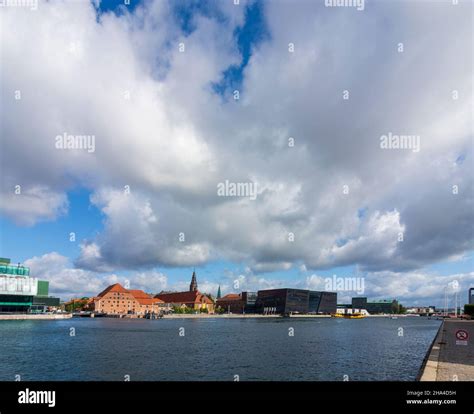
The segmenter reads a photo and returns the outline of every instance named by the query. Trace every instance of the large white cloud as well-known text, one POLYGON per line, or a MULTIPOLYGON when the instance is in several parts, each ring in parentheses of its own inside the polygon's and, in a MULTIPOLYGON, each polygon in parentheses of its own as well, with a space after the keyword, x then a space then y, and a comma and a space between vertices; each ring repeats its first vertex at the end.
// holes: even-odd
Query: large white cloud
POLYGON ((310 270, 357 263, 369 271, 395 271, 415 269, 472 249, 473 221, 472 131, 471 127, 472 79, 470 43, 458 40, 472 37, 468 6, 423 2, 383 2, 367 4, 364 13, 350 8, 325 8, 323 3, 271 1, 263 4, 269 36, 254 48, 243 78, 239 101, 217 95, 211 87, 228 67, 242 61, 233 33, 243 22, 245 5, 219 4, 224 20, 196 14, 192 33, 183 32, 175 20, 170 2, 147 2, 132 14, 96 16, 94 8, 85 2, 53 1, 41 3, 37 12, 11 8, 3 11, 2 70, 2 100, 4 107, 2 133, 2 195, 8 201, 16 184, 28 191, 45 187, 50 193, 49 202, 25 203, 23 209, 13 208, 11 203, 1 203, 4 214, 29 225, 41 219, 52 219, 64 210, 66 191, 79 185, 91 189, 91 200, 105 215, 104 231, 92 240, 85 240, 76 264, 85 269, 104 271, 160 265, 185 266, 222 258, 247 263, 255 272, 285 269, 302 262, 310 270), (216 184, 226 181, 258 183, 257 200, 216 196, 216 184), (95 135, 95 152, 55 149, 54 138, 61 133, 95 135), (379 137, 387 133, 421 135, 421 151, 380 149, 379 137), (288 146, 288 137, 295 138, 295 147, 288 146), (289 42, 295 45, 295 53, 288 53, 289 42), (21 90, 21 100, 14 100, 16 90, 21 90), (179 42, 185 43, 185 52, 179 52, 179 42), (457 185, 460 193, 453 195, 452 185, 457 185), (452 100, 453 90, 457 90, 460 98, 452 100), (347 88, 349 100, 342 99, 347 88))
MULTIPOLYGON (((119 283, 132 289, 141 289, 150 293, 157 293, 163 290, 170 291, 181 291, 189 289, 189 275, 185 275, 171 283, 167 274, 154 270, 140 272, 136 271, 125 275, 119 275, 112 273, 99 273, 92 271, 74 268, 68 258, 55 252, 52 252, 26 260, 25 265, 30 267, 32 276, 50 281, 50 294, 59 296, 63 301, 73 297, 94 296, 110 284, 119 283)), ((454 306, 454 294, 457 290, 460 305, 466 302, 468 288, 474 284, 474 272, 441 275, 434 272, 412 272, 400 273, 383 271, 363 273, 357 276, 363 279, 363 292, 338 290, 338 303, 350 303, 352 297, 360 295, 375 299, 397 298, 406 306, 431 305, 443 306, 445 288, 447 290, 450 307, 454 306)), ((324 276, 305 271, 301 272, 300 279, 263 277, 248 268, 241 272, 227 271, 215 280, 211 281, 204 275, 198 274, 198 283, 200 291, 215 295, 220 285, 222 294, 286 287, 317 290, 327 290, 328 280, 332 281, 332 276, 324 276)), ((337 278, 354 278, 353 274, 336 274, 337 278)))
POLYGON ((40 221, 46 221, 53 220, 67 213, 68 209, 68 202, 67 197, 64 193, 53 191, 49 188, 41 185, 29 186, 24 190, 20 185, 16 185, 15 188, 11 188, 10 191, 4 194, 0 198, 0 209, 4 215, 14 220, 17 224, 22 225, 31 226, 40 221))
POLYGON ((108 286, 115 283, 121 283, 125 288, 136 289, 141 289, 150 293, 156 293, 167 288, 168 284, 168 279, 166 275, 155 270, 144 272, 133 272, 125 276, 112 273, 103 274, 81 269, 74 268, 67 257, 61 255, 56 252, 51 252, 40 256, 36 256, 25 261, 25 266, 30 267, 31 275, 42 280, 46 280, 50 282, 50 295, 57 295, 63 300, 67 300, 74 297, 95 296, 108 286))

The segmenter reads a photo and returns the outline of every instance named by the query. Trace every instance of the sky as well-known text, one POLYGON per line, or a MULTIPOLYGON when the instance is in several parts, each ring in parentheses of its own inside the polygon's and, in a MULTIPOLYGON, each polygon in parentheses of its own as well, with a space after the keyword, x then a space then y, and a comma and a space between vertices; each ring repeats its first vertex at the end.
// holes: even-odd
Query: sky
MULTIPOLYGON (((374 299, 396 298, 406 305, 443 305, 445 289, 465 302, 468 288, 474 286, 473 90, 471 1, 364 1, 364 7, 328 7, 326 1, 220 1, 110 0, 94 1, 40 0, 36 8, 6 7, 2 11, 1 124, 0 255, 31 267, 32 275, 50 281, 50 293, 65 298, 96 295, 109 284, 119 283, 150 292, 187 289, 195 268, 200 290, 215 295, 220 285, 222 294, 279 287, 326 290, 329 278, 358 278, 365 283, 362 295, 374 299), (220 183, 246 184, 254 193, 218 193, 220 183), (64 148, 63 137, 89 136, 87 147, 64 148), (404 148, 382 145, 384 138, 409 135, 404 148)), ((361 292, 338 289, 338 303, 348 302, 361 292)))

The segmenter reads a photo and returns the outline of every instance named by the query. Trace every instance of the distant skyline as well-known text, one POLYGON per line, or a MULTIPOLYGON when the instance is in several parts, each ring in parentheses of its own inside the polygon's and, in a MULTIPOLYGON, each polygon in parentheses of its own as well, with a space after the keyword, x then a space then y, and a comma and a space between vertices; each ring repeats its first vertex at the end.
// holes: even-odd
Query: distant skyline
POLYGON ((326 277, 363 277, 365 292, 338 292, 338 303, 357 295, 373 299, 396 298, 405 305, 443 305, 445 287, 458 290, 461 303, 467 302, 467 290, 474 285, 474 204, 472 43, 458 39, 472 39, 471 2, 366 2, 362 11, 352 7, 326 7, 323 1, 188 1, 132 1, 130 7, 119 1, 72 2, 52 0, 38 3, 37 10, 6 6, 2 11, 2 98, 0 210, 0 255, 31 267, 31 275, 50 281, 50 293, 65 298, 95 295, 113 282, 152 292, 188 289, 194 266, 200 291, 216 294, 219 284, 223 293, 284 287, 324 290, 326 277))

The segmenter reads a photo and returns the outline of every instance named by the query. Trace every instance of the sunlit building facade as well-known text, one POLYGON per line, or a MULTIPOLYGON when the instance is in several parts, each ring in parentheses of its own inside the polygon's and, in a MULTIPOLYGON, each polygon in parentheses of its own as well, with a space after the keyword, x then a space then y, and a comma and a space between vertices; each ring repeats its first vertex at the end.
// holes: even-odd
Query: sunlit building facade
POLYGON ((40 280, 30 276, 30 269, 20 264, 12 265, 10 259, 6 258, 0 258, 0 313, 25 313, 44 312, 59 307, 59 298, 49 297, 49 282, 40 280))

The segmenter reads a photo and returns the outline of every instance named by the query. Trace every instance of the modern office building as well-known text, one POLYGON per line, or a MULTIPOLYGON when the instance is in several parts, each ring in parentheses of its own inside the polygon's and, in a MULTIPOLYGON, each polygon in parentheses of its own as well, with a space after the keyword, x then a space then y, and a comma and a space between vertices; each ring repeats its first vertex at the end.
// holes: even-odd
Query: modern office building
POLYGON ((49 281, 42 281, 38 280, 38 286, 37 295, 34 296, 30 312, 38 312, 42 313, 52 308, 59 308, 60 304, 60 298, 54 297, 49 296, 49 281))
POLYGON ((387 314, 398 313, 399 304, 396 299, 390 300, 367 301, 367 297, 353 297, 352 300, 352 308, 362 309, 366 309, 370 314, 380 314, 384 313, 387 314))
POLYGON ((244 305, 244 312, 247 313, 255 313, 257 297, 257 292, 251 292, 245 291, 241 293, 241 297, 244 305))
POLYGON ((308 313, 321 314, 331 314, 336 312, 337 306, 337 295, 335 292, 317 291, 309 291, 309 304, 308 313))
POLYGON ((310 290, 283 288, 285 289, 275 289, 258 291, 256 303, 256 313, 290 314, 295 313, 306 314, 310 313, 317 314, 330 314, 336 312, 337 304, 337 293, 333 292, 309 291, 310 290))
POLYGON ((40 281, 36 278, 30 276, 30 269, 20 264, 12 265, 9 258, 0 258, 0 313, 18 313, 41 312, 45 311, 49 308, 59 306, 59 298, 49 297, 49 282, 45 281, 40 281))
POLYGON ((474 287, 473 287, 469 289, 468 296, 468 303, 470 304, 474 304, 474 287))

